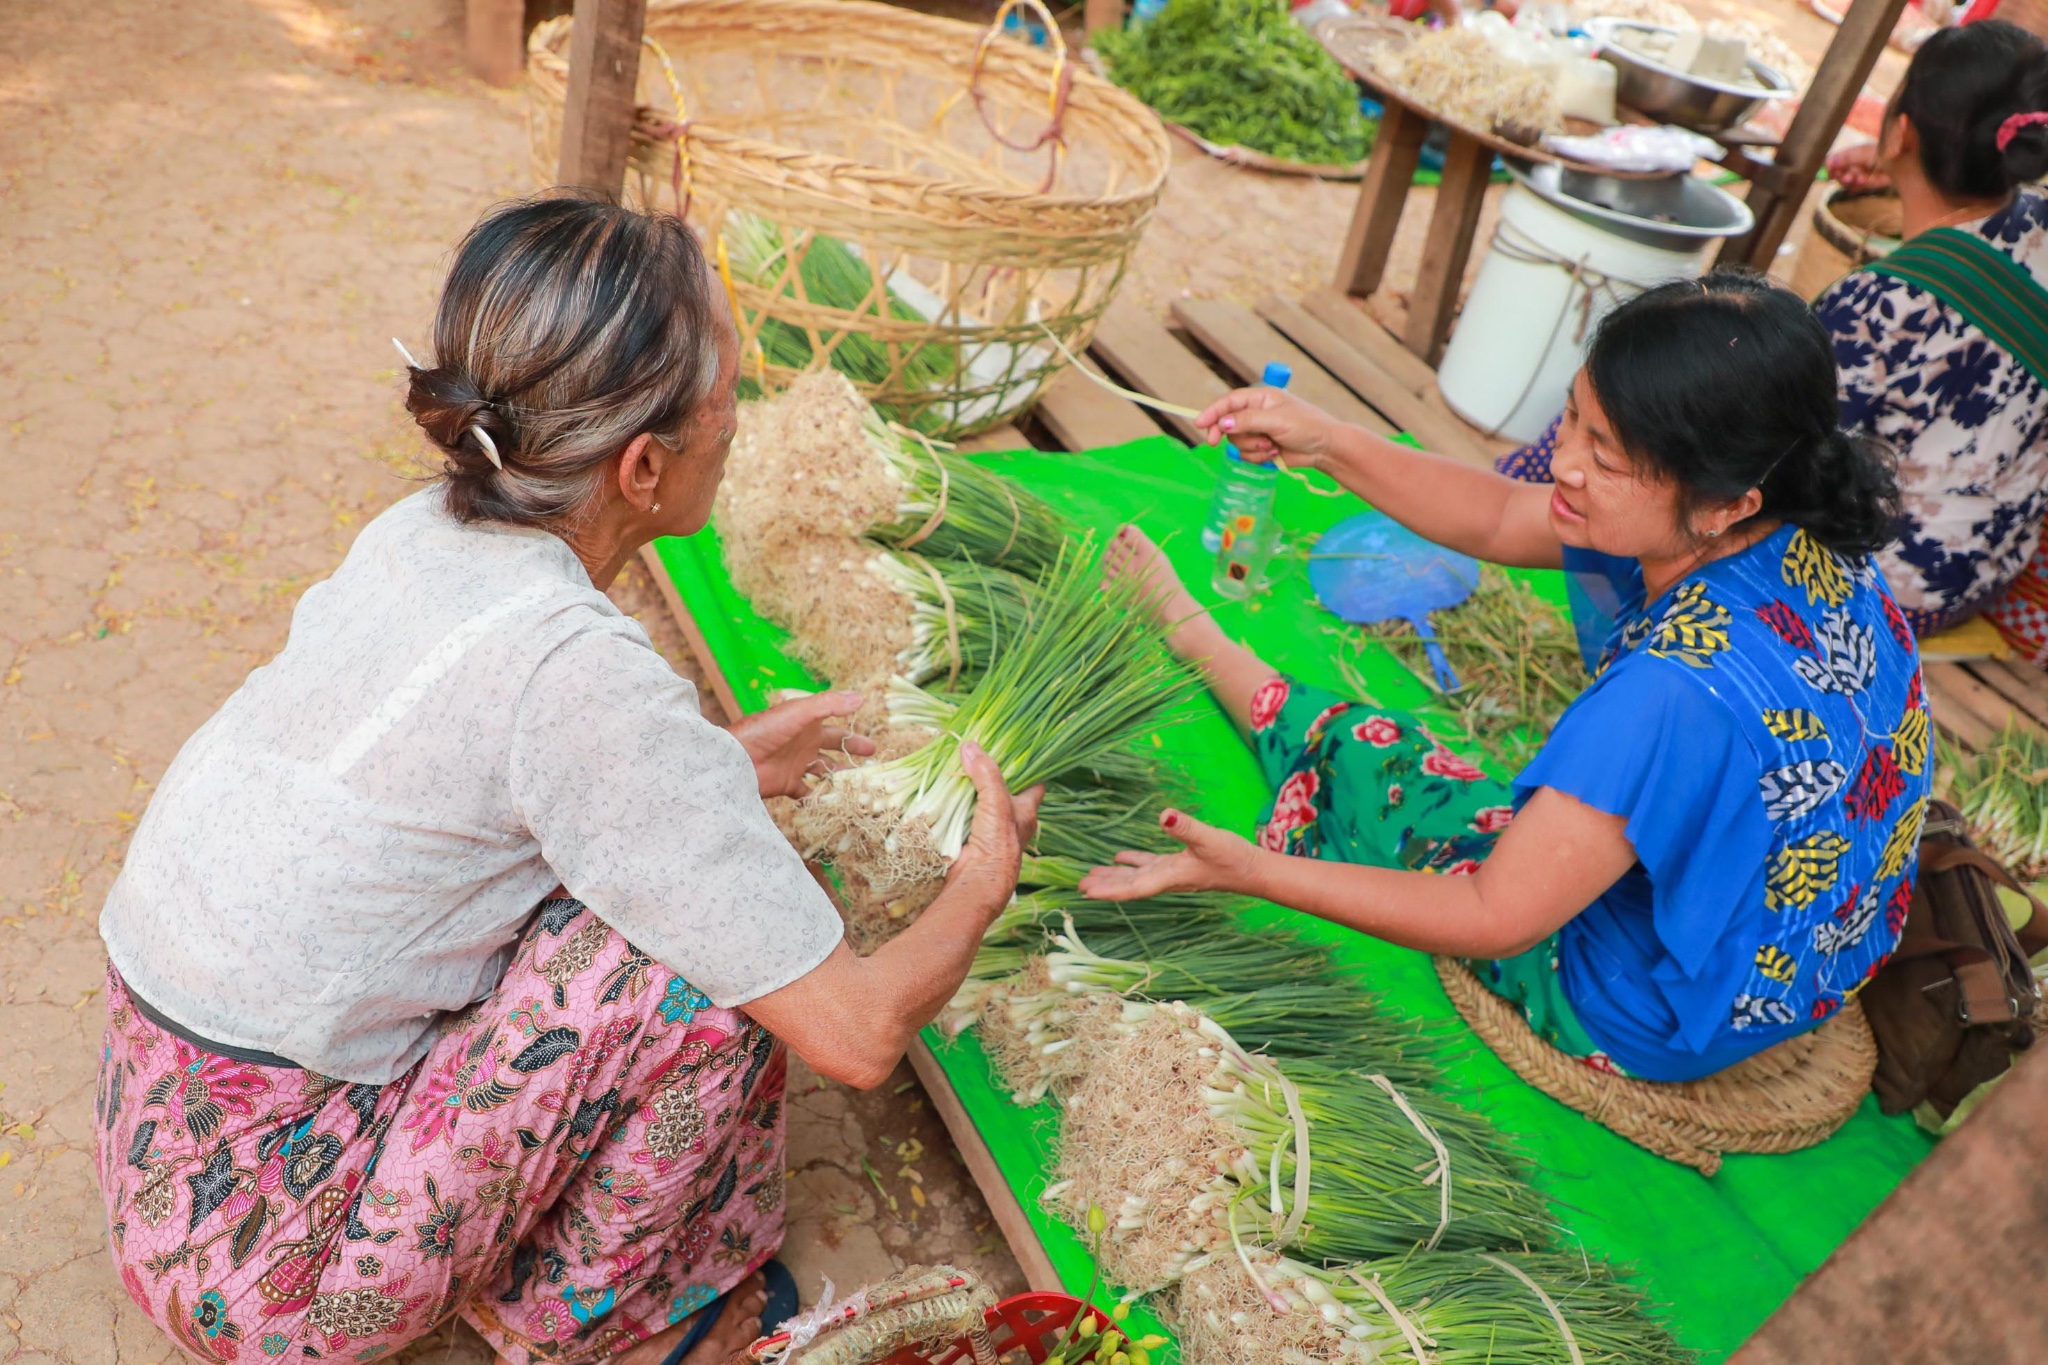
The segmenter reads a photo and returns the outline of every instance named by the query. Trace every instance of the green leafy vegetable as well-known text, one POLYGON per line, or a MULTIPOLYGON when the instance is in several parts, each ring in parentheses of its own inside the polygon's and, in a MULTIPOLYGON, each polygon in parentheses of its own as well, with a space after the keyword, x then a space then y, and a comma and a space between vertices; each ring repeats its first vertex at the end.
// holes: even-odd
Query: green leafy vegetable
POLYGON ((1244 147, 1281 158, 1319 165, 1355 163, 1370 154, 1375 128, 1360 112, 1358 91, 1349 76, 1308 31, 1290 17, 1285 0, 1173 0, 1159 16, 1133 28, 1096 34, 1092 42, 1107 64, 1111 78, 1166 117, 1213 142, 1244 147))

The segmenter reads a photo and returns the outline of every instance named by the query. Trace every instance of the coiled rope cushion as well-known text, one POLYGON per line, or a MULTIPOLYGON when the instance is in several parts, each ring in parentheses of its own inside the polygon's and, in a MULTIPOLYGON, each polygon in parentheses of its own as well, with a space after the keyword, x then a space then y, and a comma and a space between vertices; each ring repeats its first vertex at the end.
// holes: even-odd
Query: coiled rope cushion
POLYGON ((1775 1046, 1718 1074, 1692 1082, 1659 1083, 1601 1072, 1548 1045, 1532 1030, 1518 1006, 1489 990, 1461 959, 1436 957, 1436 970, 1459 1014, 1518 1077, 1643 1148, 1712 1176, 1719 1169, 1723 1152, 1784 1153, 1816 1145, 1834 1133, 1854 1113, 1870 1089, 1877 1062, 1876 1041, 1860 1006, 1852 1000, 1820 1027, 1775 1046))

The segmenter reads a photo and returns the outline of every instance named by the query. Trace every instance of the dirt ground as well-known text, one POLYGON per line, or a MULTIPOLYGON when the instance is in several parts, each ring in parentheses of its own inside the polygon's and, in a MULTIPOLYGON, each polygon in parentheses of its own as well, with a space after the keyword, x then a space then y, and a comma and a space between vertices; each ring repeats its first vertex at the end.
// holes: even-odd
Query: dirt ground
MULTIPOLYGON (((111 1271, 91 1164, 90 1093, 102 1016, 98 909, 155 782, 187 735, 284 640, 294 601, 339 561, 359 527, 415 484, 418 444, 400 407, 392 337, 423 339, 448 247, 488 203, 528 189, 520 97, 478 86, 459 70, 460 0, 76 0, 8 7, 0 34, 0 465, 0 1175, 0 1360, 87 1364, 166 1361, 173 1349, 128 1301, 111 1271)), ((808 1299, 826 1274, 843 1288, 879 1277, 906 1259, 952 1259, 1015 1291, 1022 1279, 908 1070, 874 1093, 856 1095, 796 1068, 792 1083, 789 1260, 808 1299)), ((1155 309, 1184 292, 1242 298, 1321 283, 1331 267, 1356 190, 1231 171, 1184 149, 1129 289, 1155 309)), ((614 592, 686 674, 692 666, 651 585, 636 567, 614 592)), ((1394 309, 1422 246, 1430 193, 1415 195, 1381 306, 1394 309)), ((467 1328, 445 1328, 409 1355, 465 1365, 485 1354, 467 1328)))

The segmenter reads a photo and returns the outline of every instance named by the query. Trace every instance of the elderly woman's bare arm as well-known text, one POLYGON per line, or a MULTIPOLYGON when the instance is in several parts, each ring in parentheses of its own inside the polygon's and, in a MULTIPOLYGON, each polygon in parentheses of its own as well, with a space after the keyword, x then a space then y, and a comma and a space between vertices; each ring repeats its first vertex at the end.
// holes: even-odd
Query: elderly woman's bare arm
POLYGON ((1274 852, 1176 811, 1163 813, 1164 826, 1187 846, 1169 855, 1121 853, 1116 867, 1095 869, 1080 885, 1085 894, 1107 900, 1124 900, 1181 890, 1221 890, 1259 897, 1407 947, 1464 957, 1503 958, 1529 949, 1578 915, 1637 862, 1623 817, 1604 812, 1562 792, 1544 786, 1526 802, 1475 875, 1458 877, 1317 860, 1274 852))
POLYGON ((1022 848, 1031 835, 1041 788, 1011 797, 993 761, 976 746, 963 745, 962 760, 978 791, 971 835, 954 866, 943 892, 908 929, 864 959, 843 944, 810 973, 745 1005, 746 1012, 780 1038, 817 1073, 866 1090, 886 1080, 918 1031, 933 1019, 963 983, 986 928, 1014 895, 1022 848))

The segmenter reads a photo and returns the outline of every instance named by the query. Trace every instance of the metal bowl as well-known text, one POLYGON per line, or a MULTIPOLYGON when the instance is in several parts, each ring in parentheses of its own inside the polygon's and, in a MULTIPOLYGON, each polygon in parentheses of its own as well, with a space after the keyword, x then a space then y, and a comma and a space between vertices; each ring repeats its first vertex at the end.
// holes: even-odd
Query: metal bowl
POLYGON ((1662 250, 1686 252, 1698 250, 1707 239, 1742 235, 1754 225, 1753 214, 1743 202, 1699 176, 1679 175, 1646 182, 1617 181, 1610 177, 1582 174, 1555 164, 1508 162, 1508 168, 1516 180, 1553 206, 1613 233, 1662 250), (1638 197, 1636 207, 1650 212, 1633 212, 1574 192, 1600 193, 1604 184, 1615 186, 1620 194, 1638 197))
POLYGON ((1601 17, 1587 26, 1599 47, 1598 55, 1618 68, 1617 101, 1657 121, 1671 123, 1709 134, 1724 131, 1748 119, 1766 100, 1788 98, 1795 94, 1787 77, 1751 57, 1746 65, 1764 89, 1703 78, 1671 68, 1614 43, 1614 35, 1621 30, 1672 33, 1678 31, 1667 26, 1601 17))

